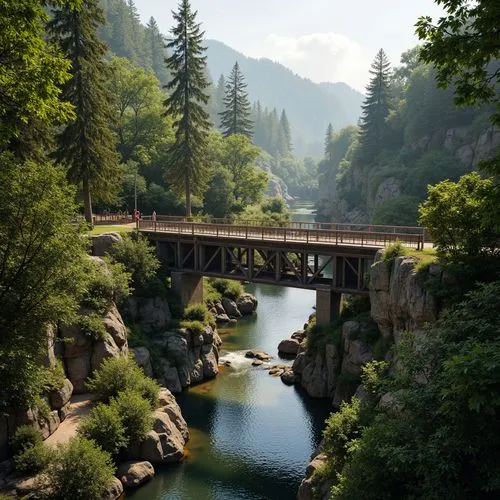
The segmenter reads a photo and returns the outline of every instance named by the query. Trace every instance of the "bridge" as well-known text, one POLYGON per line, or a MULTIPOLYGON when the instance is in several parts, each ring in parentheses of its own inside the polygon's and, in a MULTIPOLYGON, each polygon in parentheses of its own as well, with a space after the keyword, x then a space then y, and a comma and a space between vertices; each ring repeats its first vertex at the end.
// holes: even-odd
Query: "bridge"
POLYGON ((264 283, 303 288, 316 290, 317 323, 328 323, 339 313, 342 293, 368 294, 367 284, 368 272, 377 251, 391 243, 399 241, 406 246, 421 250, 425 242, 425 229, 420 227, 295 222, 283 223, 272 223, 257 221, 248 221, 233 223, 229 220, 209 218, 200 221, 190 218, 158 216, 155 221, 150 217, 144 217, 136 223, 138 230, 146 235, 156 246, 159 259, 172 270, 174 285, 179 291, 184 305, 201 301, 203 297, 203 276, 220 277, 256 283, 264 283))

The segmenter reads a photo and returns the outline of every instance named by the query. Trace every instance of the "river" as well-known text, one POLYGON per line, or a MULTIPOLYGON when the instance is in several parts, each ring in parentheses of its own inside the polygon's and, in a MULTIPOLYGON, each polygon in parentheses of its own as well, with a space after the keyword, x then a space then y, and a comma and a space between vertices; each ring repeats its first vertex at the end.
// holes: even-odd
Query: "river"
MULTIPOLYGON (((315 295, 313 291, 267 285, 247 285, 246 290, 256 295, 259 303, 256 315, 239 321, 235 328, 219 330, 223 341, 220 361, 229 360, 232 366, 222 366, 219 375, 213 380, 191 388, 178 395, 177 399, 190 428, 191 438, 187 445, 188 457, 182 463, 157 469, 157 475, 149 484, 126 496, 138 500, 166 499, 173 500, 283 500, 294 499, 311 454, 319 442, 330 406, 328 401, 313 400, 297 388, 284 385, 279 378, 271 377, 264 367, 251 367, 251 360, 244 357, 245 350, 258 347, 274 356, 273 363, 291 363, 278 358, 277 344, 301 327, 313 309, 315 295)), ((303 202, 291 207, 295 220, 313 220, 312 205, 303 202)))

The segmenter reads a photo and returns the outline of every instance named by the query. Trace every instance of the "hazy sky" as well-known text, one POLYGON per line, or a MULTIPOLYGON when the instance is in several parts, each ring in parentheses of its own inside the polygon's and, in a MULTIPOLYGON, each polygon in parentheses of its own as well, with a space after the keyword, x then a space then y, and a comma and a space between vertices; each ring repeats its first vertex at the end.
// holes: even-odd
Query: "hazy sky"
MULTIPOLYGON (((398 64, 401 53, 417 43, 413 27, 420 15, 430 15, 435 19, 443 12, 430 0, 191 0, 191 6, 198 11, 198 19, 206 33, 206 37, 218 40, 251 57, 266 57, 284 64, 295 72, 316 82, 327 81, 343 81, 362 91, 367 83, 369 66, 379 48, 383 47, 393 64, 398 64)), ((172 25, 171 9, 177 9, 178 0, 134 0, 144 23, 152 16, 156 19, 163 33, 167 34, 172 25)))

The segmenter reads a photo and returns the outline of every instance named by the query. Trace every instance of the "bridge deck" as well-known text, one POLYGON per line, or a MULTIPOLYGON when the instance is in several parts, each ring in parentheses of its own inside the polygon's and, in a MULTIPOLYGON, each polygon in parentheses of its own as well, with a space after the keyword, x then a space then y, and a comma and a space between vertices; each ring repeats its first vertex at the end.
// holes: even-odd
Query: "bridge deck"
POLYGON ((341 246, 373 247, 382 248, 395 241, 399 241, 406 246, 420 249, 424 248, 425 233, 424 229, 419 227, 336 224, 295 222, 289 223, 283 226, 269 225, 248 220, 243 223, 231 224, 225 221, 209 222, 201 222, 188 220, 184 218, 176 218, 158 217, 156 221, 146 218, 141 219, 138 223, 138 230, 150 233, 164 233, 205 237, 209 236, 222 239, 242 239, 256 241, 273 241, 291 244, 295 243, 316 245, 341 246))

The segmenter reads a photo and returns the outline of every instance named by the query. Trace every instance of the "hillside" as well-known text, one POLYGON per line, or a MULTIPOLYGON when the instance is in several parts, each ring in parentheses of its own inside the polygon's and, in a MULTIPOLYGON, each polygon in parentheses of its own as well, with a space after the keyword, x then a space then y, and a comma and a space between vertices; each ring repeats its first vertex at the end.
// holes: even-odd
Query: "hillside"
POLYGON ((228 75, 234 63, 238 62, 247 82, 250 101, 260 101, 263 107, 285 109, 291 124, 295 151, 298 156, 313 155, 321 155, 323 151, 323 137, 329 122, 337 130, 347 125, 356 123, 360 113, 360 106, 364 96, 343 83, 326 83, 318 84, 297 75, 282 65, 267 59, 258 59, 247 57, 224 44, 215 40, 207 40, 208 66, 212 79, 216 82, 221 74, 228 75))

